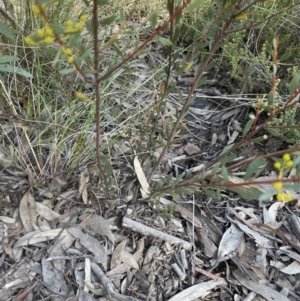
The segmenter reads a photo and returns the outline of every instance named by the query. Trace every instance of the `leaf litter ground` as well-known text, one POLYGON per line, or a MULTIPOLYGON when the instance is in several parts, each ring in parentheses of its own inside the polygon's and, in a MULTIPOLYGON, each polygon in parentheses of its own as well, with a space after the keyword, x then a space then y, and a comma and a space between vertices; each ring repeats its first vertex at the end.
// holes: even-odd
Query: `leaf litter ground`
MULTIPOLYGON (((109 199, 99 190, 95 163, 86 164, 73 172, 71 177, 65 179, 63 171, 45 179, 37 189, 29 179, 30 175, 16 165, 8 154, 9 136, 26 144, 26 140, 16 124, 2 128, 1 170, 0 249, 0 300, 184 300, 270 300, 275 301, 300 300, 299 280, 300 268, 300 225, 298 201, 288 204, 274 202, 263 204, 245 201, 232 192, 221 192, 221 201, 206 197, 187 196, 171 197, 167 195, 154 204, 143 202, 149 191, 149 184, 145 175, 151 170, 151 162, 145 161, 142 167, 138 157, 132 157, 134 163, 129 170, 127 157, 131 155, 131 145, 140 137, 133 137, 116 141, 113 155, 115 160, 115 175, 120 193, 114 198, 109 199), (132 203, 136 191, 140 201, 132 203)), ((173 173, 175 177, 189 169, 196 169, 217 157, 225 146, 238 140, 241 134, 245 117, 250 109, 248 105, 232 95, 228 97, 220 87, 219 81, 213 80, 204 88, 197 90, 197 96, 192 104, 186 120, 187 125, 176 138, 174 147, 163 160, 161 171, 152 177, 156 181, 173 173)), ((236 155, 242 157, 257 156, 281 148, 282 142, 273 138, 264 144, 243 147, 236 155)), ((176 93, 169 96, 166 110, 158 120, 164 129, 171 114, 181 106, 176 93)), ((185 78, 178 79, 178 87, 184 95, 189 78, 188 74, 185 78)), ((266 178, 274 177, 270 164, 262 175, 266 178)), ((132 103, 123 103, 124 108, 129 108, 132 103)))

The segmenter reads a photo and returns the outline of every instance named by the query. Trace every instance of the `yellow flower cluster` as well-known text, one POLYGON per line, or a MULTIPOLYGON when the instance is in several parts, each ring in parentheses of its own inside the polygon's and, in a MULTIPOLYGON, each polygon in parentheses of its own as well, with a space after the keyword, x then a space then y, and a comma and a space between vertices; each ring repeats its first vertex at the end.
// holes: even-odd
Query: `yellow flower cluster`
POLYGON ((67 58, 68 62, 72 63, 74 60, 74 58, 72 54, 72 50, 69 48, 62 47, 62 51, 65 55, 67 58))
MULTIPOLYGON (((291 158, 290 154, 286 153, 287 154, 284 154, 282 158, 282 162, 277 161, 277 162, 274 163, 274 167, 279 171, 278 179, 281 180, 282 180, 285 171, 293 167, 293 161, 291 158)), ((273 184, 274 187, 277 191, 276 199, 279 201, 288 202, 292 200, 292 196, 289 194, 284 192, 283 189, 283 183, 280 181, 278 181, 273 184)))
POLYGON ((42 43, 51 44, 54 42, 53 30, 48 25, 46 28, 42 29, 38 29, 36 32, 37 39, 35 39, 31 36, 29 36, 25 38, 25 42, 31 46, 35 46, 42 43))
POLYGON ((84 24, 87 20, 87 16, 86 15, 82 15, 80 18, 80 22, 76 23, 75 23, 71 20, 70 19, 66 21, 65 25, 66 25, 64 32, 66 34, 71 34, 76 33, 82 30, 84 26, 84 24))

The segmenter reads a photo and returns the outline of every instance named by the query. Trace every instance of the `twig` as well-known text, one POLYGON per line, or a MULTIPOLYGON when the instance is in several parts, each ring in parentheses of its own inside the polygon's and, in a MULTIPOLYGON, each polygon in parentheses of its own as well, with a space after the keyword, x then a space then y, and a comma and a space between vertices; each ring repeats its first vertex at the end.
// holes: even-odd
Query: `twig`
POLYGON ((106 276, 101 269, 96 263, 92 262, 91 265, 91 267, 93 271, 101 282, 107 294, 106 297, 107 298, 110 300, 117 301, 139 301, 141 300, 130 296, 125 296, 121 294, 116 292, 113 284, 106 276))
POLYGON ((93 0, 93 27, 94 33, 93 31, 94 37, 94 69, 95 75, 94 82, 96 102, 96 153, 98 165, 105 187, 108 198, 110 195, 110 191, 107 178, 106 173, 104 169, 100 154, 100 91, 99 86, 100 82, 99 77, 99 61, 98 38, 98 17, 97 13, 98 9, 97 4, 97 0, 93 0))
POLYGON ((181 244, 184 249, 187 250, 191 250, 192 248, 192 244, 186 241, 168 234, 152 228, 138 222, 132 220, 126 217, 124 217, 122 223, 122 227, 124 227, 140 233, 146 236, 151 236, 172 243, 177 244, 181 244))

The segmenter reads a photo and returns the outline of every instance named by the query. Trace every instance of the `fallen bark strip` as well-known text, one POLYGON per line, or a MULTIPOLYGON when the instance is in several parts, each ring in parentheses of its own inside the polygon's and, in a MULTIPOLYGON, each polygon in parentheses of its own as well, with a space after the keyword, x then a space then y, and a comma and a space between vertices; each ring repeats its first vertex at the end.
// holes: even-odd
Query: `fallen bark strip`
POLYGON ((225 286, 226 285, 226 281, 224 279, 220 278, 217 280, 213 280, 197 284, 183 291, 172 297, 169 301, 173 301, 192 300, 202 297, 203 298, 208 294, 209 294, 211 290, 215 289, 217 286, 221 285, 225 286))
POLYGON ((106 292, 106 298, 112 301, 142 301, 140 300, 130 296, 126 296, 119 293, 115 291, 115 289, 113 283, 109 280, 101 269, 96 263, 92 262, 91 265, 92 270, 101 282, 106 292))
POLYGON ((181 245, 186 250, 191 250, 192 248, 192 244, 186 241, 168 234, 152 228, 143 224, 132 220, 126 217, 123 217, 122 226, 126 228, 142 234, 146 236, 151 236, 171 243, 181 245))

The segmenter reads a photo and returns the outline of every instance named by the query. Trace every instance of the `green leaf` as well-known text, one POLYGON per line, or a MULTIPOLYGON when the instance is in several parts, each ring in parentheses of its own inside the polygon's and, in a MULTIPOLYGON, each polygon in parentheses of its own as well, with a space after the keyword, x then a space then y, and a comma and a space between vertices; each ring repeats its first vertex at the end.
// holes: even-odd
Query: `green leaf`
POLYGON ((266 126, 265 130, 267 130, 272 136, 277 137, 281 136, 280 132, 272 128, 267 128, 266 126))
POLYGON ((203 0, 195 0, 189 5, 188 5, 185 11, 190 12, 191 12, 199 8, 203 5, 205 1, 203 0))
POLYGON ((172 46, 172 42, 168 39, 162 37, 158 37, 154 39, 156 40, 155 41, 160 43, 164 46, 172 46))
POLYGON ((8 28, 4 23, 0 22, 0 34, 2 34, 8 38, 14 40, 15 38, 15 36, 8 28))
POLYGON ((228 187, 228 190, 232 191, 239 194, 242 197, 246 200, 256 200, 260 197, 263 192, 264 191, 257 186, 238 186, 236 187, 228 187))
POLYGON ((33 77, 30 73, 25 70, 18 67, 13 66, 5 65, 0 64, 0 71, 5 72, 13 73, 16 74, 29 78, 33 78, 33 77))
POLYGON ((283 190, 287 190, 298 191, 300 190, 300 183, 295 183, 297 184, 284 184, 283 186, 283 190))
POLYGON ((70 68, 68 69, 60 70, 59 73, 63 75, 66 75, 71 73, 75 71, 75 69, 74 68, 70 68))
POLYGON ((244 129, 243 132, 242 138, 244 138, 252 126, 254 122, 254 119, 250 119, 246 124, 244 129))
POLYGON ((267 191, 260 195, 258 199, 260 200, 258 201, 269 201, 277 192, 275 188, 272 189, 267 191))
POLYGON ((223 166, 222 168, 222 172, 221 172, 225 182, 228 182, 228 176, 229 176, 227 168, 223 166))
POLYGON ((4 57, 0 57, 0 64, 8 63, 12 62, 20 60, 19 59, 19 58, 12 56, 2 56, 4 57))
POLYGON ((275 93, 271 92, 268 94, 267 101, 267 102, 269 106, 273 106, 274 100, 274 94, 275 93))
POLYGON ((291 53, 292 53, 290 49, 288 48, 283 55, 279 58, 279 62, 283 62, 284 61, 289 57, 290 57, 291 53))
POLYGON ((107 26, 111 24, 115 21, 118 21, 118 19, 117 15, 112 15, 104 19, 99 23, 103 26, 107 25, 105 26, 107 26))
POLYGON ((231 145, 227 145, 226 148, 225 146, 220 155, 221 156, 231 149, 234 145, 235 144, 229 144, 231 145))
POLYGON ((265 165, 265 159, 261 157, 259 157, 257 158, 249 164, 246 170, 245 177, 244 175, 244 180, 246 181, 252 177, 255 173, 265 165))
POLYGON ((154 29, 156 27, 157 21, 157 14, 158 13, 155 12, 151 13, 150 17, 150 21, 152 29, 154 29))
POLYGON ((260 142, 266 139, 265 138, 264 136, 259 136, 261 137, 257 137, 249 140, 248 143, 255 143, 260 142))
POLYGON ((202 77, 197 85, 197 89, 198 88, 205 85, 207 80, 207 77, 205 76, 203 77, 202 77))
POLYGON ((98 5, 102 6, 105 5, 109 4, 109 1, 107 0, 97 0, 98 5))

